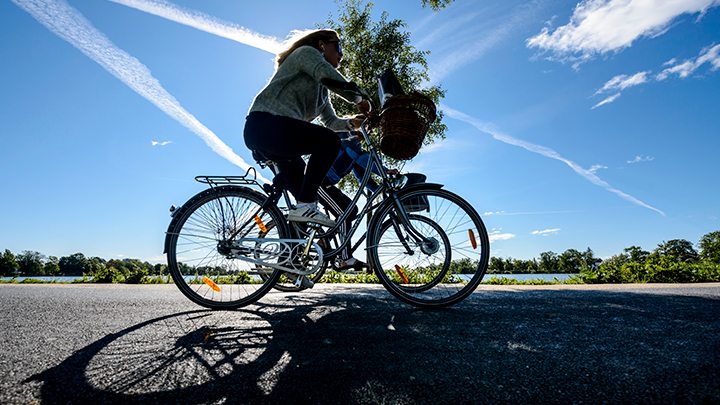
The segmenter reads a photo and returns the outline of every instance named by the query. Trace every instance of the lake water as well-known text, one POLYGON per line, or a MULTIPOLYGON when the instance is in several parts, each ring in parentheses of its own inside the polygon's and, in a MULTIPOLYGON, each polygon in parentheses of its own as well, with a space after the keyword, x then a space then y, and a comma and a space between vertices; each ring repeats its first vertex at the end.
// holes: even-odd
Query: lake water
MULTIPOLYGON (((504 277, 510 279, 515 279, 519 281, 524 281, 533 279, 537 279, 547 281, 553 281, 556 277, 558 281, 565 281, 573 274, 486 274, 483 279, 483 281, 488 281, 493 277, 500 278, 504 277)), ((69 277, 17 277, 16 280, 21 281, 27 278, 36 279, 48 282, 71 282, 75 280, 81 280, 82 276, 71 276, 69 277)), ((4 281, 13 279, 10 277, 2 277, 0 280, 4 281)))

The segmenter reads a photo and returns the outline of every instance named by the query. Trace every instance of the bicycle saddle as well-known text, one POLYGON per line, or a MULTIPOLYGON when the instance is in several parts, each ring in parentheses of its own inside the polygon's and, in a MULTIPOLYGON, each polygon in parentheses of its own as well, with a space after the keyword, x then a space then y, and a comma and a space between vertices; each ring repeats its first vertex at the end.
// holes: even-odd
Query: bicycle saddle
POLYGON ((281 189, 290 190, 289 183, 285 176, 275 168, 275 163, 282 160, 287 158, 277 157, 264 151, 256 150, 252 150, 252 155, 255 161, 263 168, 267 167, 271 168, 271 170, 275 175, 271 183, 276 187, 281 189))

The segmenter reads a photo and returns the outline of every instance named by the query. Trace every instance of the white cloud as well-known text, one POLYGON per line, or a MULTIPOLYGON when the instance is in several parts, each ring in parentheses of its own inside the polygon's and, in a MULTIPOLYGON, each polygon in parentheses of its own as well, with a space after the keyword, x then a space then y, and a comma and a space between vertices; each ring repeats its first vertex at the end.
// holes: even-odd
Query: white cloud
POLYGON ((508 240, 514 238, 516 235, 509 233, 501 233, 498 231, 494 231, 496 232, 493 232, 488 235, 489 237, 490 242, 494 242, 504 240, 508 240))
POLYGON ((636 156, 635 159, 627 161, 628 164, 643 162, 655 160, 654 159, 653 157, 643 157, 642 155, 640 156, 636 156))
POLYGON ((108 0, 110 1, 143 11, 160 17, 229 39, 275 54, 281 52, 285 47, 284 42, 276 38, 259 34, 236 24, 221 20, 201 12, 184 8, 164 0, 108 0))
POLYGON ((153 141, 151 142, 152 146, 164 146, 169 144, 173 142, 171 141, 167 141, 161 142, 153 141))
MULTIPOLYGON (((156 78, 152 76, 150 70, 138 60, 114 44, 76 9, 72 7, 64 0, 11 0, 52 32, 68 42, 136 92, 200 137, 214 152, 247 171, 250 166, 236 154, 210 130, 202 124, 191 114, 183 108, 177 100, 164 89, 156 78)), ((259 176, 262 181, 268 181, 259 176)))
POLYGON ((642 37, 654 37, 664 34, 678 16, 685 14, 703 13, 708 9, 720 4, 719 0, 583 0, 576 7, 568 24, 557 28, 553 31, 547 27, 543 28, 541 33, 527 40, 526 45, 530 48, 537 48, 542 52, 551 51, 557 60, 574 62, 578 64, 588 60, 596 55, 619 51, 632 45, 633 42, 642 37))
POLYGON ((627 88, 635 86, 644 83, 648 82, 648 75, 652 71, 644 71, 636 74, 632 76, 623 75, 619 75, 614 77, 605 84, 602 88, 598 90, 595 94, 598 94, 610 91, 621 91, 627 88))
POLYGON ((541 231, 533 231, 532 234, 535 235, 540 235, 545 236, 557 234, 561 229, 560 228, 556 228, 554 229, 548 229, 541 231))
MULTIPOLYGON (((661 81, 665 80, 674 74, 683 79, 688 77, 693 74, 704 64, 709 63, 711 66, 710 70, 713 71, 720 69, 720 45, 711 45, 701 50, 699 56, 695 58, 687 60, 678 65, 674 65, 677 61, 676 57, 665 63, 661 66, 672 66, 653 76, 649 76, 652 71, 645 71, 637 73, 633 76, 621 75, 616 76, 609 80, 603 87, 596 91, 595 95, 610 91, 623 90, 627 88, 654 81, 661 81)), ((591 108, 593 109, 612 102, 616 100, 622 93, 618 92, 595 105, 591 108)))
POLYGON ((608 97, 592 107, 592 109, 594 109, 606 104, 612 103, 614 101, 619 97, 621 96, 621 93, 617 93, 613 95, 608 97))
POLYGON ((441 108, 449 117, 463 121, 472 125, 481 131, 491 135, 495 139, 508 144, 521 147, 531 152, 536 153, 549 158, 558 160, 566 164, 577 173, 595 185, 600 186, 626 200, 638 205, 655 211, 665 216, 664 212, 645 203, 619 190, 614 188, 609 184, 601 179, 594 173, 563 157, 553 150, 543 146, 520 140, 502 133, 492 125, 480 121, 463 113, 451 108, 446 105, 442 105, 441 108))
POLYGON ((608 169, 608 167, 607 166, 599 165, 593 165, 588 171, 593 174, 597 172, 597 170, 602 169, 608 169))
MULTIPOLYGON (((674 74, 681 78, 686 78, 695 73, 698 68, 706 63, 711 63, 711 71, 714 71, 720 68, 720 45, 711 46, 703 49, 697 58, 684 61, 682 64, 677 65, 667 68, 657 75, 655 76, 656 80, 661 81, 667 79, 669 76, 674 74)), ((670 61, 665 63, 664 65, 672 65, 676 62, 675 58, 670 61)))

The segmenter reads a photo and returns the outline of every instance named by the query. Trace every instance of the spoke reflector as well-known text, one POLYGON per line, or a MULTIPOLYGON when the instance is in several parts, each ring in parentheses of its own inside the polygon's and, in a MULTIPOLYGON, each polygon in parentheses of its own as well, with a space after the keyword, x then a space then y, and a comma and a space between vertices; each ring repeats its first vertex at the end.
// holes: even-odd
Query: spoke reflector
POLYGON ((470 241, 472 245, 473 249, 477 249, 477 241, 473 232, 472 229, 468 229, 469 233, 470 241))
POLYGON ((212 289, 217 292, 221 292, 221 290, 219 286, 214 282, 210 279, 206 277, 203 277, 203 282, 209 286, 212 289))
POLYGON ((399 265, 395 265, 395 269, 405 284, 409 283, 409 281, 407 277, 404 272, 399 265))
POLYGON ((263 233, 267 233, 267 229, 260 217, 256 215, 254 218, 255 222, 256 222, 263 233))

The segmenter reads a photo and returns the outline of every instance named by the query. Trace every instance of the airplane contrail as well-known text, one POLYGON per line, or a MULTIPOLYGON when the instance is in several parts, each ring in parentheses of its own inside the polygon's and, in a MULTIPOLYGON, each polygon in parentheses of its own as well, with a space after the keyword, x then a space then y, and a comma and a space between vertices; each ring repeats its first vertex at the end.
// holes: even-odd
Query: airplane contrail
POLYGON ((284 48, 284 42, 274 37, 262 35, 233 23, 222 20, 198 11, 184 8, 164 0, 108 0, 123 5, 142 11, 228 39, 275 54, 280 53, 284 48))
MULTIPOLYGON (((72 45, 139 94, 196 134, 214 151, 232 163, 245 170, 252 167, 236 154, 209 129, 202 124, 191 114, 183 108, 177 100, 164 89, 146 66, 113 43, 76 9, 72 7, 64 0, 11 0, 52 32, 72 45)), ((269 181, 258 175, 258 179, 265 182, 269 181)))
POLYGON ((577 173, 594 184, 598 186, 602 187, 626 200, 638 205, 652 210, 666 216, 664 212, 645 203, 613 187, 608 183, 598 177, 593 170, 584 169, 579 165, 574 162, 563 157, 558 153, 552 149, 539 145, 524 141, 502 133, 488 124, 482 122, 459 111, 453 109, 443 104, 442 110, 450 117, 463 121, 472 125, 481 131, 489 134, 495 139, 508 144, 521 147, 531 152, 537 153, 543 156, 561 161, 569 166, 577 173))

